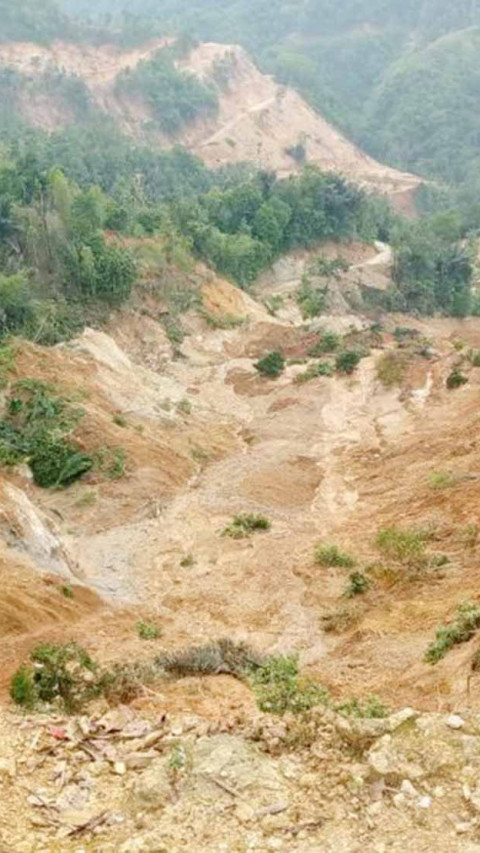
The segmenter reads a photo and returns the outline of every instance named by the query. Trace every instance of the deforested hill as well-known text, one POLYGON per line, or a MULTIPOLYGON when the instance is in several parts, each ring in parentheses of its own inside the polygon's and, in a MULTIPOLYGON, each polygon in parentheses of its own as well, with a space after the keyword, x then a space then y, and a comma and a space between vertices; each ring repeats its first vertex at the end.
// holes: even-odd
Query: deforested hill
POLYGON ((478 51, 480 12, 479 0, 463 0, 454 4, 441 0, 408 3, 401 0, 350 0, 339 5, 335 0, 310 0, 296 5, 242 0, 230 0, 221 6, 209 0, 191 3, 168 0, 136 0, 128 5, 128 13, 119 14, 119 4, 104 0, 100 5, 89 0, 64 0, 70 12, 108 13, 111 28, 127 26, 129 33, 142 32, 146 20, 163 32, 185 32, 201 40, 239 43, 249 50, 263 69, 274 73, 279 81, 296 87, 317 109, 371 154, 394 166, 465 187, 465 202, 472 209, 471 199, 477 192, 479 120, 478 51))

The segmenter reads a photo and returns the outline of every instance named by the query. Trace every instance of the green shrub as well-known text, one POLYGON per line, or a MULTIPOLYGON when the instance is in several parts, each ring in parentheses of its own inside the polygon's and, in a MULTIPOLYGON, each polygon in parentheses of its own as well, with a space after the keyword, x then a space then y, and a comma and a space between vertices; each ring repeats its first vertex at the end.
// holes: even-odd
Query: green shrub
POLYGON ((136 625, 137 633, 140 639, 147 640, 154 640, 158 639, 161 635, 161 630, 157 626, 153 624, 143 620, 139 620, 136 625))
POLYGON ((318 340, 313 347, 308 350, 308 355, 313 358, 321 357, 323 354, 335 352, 339 348, 341 340, 340 336, 336 333, 327 331, 327 332, 322 333, 318 340))
POLYGON ((113 418, 113 422, 118 426, 122 428, 127 428, 128 424, 126 417, 121 413, 118 412, 114 414, 113 418))
POLYGON ((352 374, 358 365, 360 361, 364 356, 362 352, 358 350, 344 350, 337 355, 335 362, 336 368, 338 372, 346 374, 352 374))
POLYGON ((480 627, 480 608, 475 604, 471 602, 466 602, 458 607, 456 618, 453 622, 445 626, 440 626, 436 631, 435 640, 428 647, 425 653, 424 657, 424 661, 433 665, 439 662, 455 645, 467 642, 471 639, 480 627))
POLYGON ((43 488, 51 488, 68 486, 93 467, 93 458, 82 451, 72 439, 65 437, 85 414, 83 410, 72 406, 68 399, 56 393, 54 388, 40 381, 26 379, 18 382, 13 386, 6 402, 7 413, 0 422, 0 462, 5 465, 14 465, 27 460, 33 474, 35 483, 43 488))
POLYGON ((254 366, 258 372, 265 376, 272 378, 278 377, 283 371, 285 367, 285 360, 283 354, 279 351, 271 351, 271 352, 254 364, 254 366))
POLYGON ((29 460, 29 464, 36 484, 43 488, 58 488, 68 486, 92 468, 94 464, 93 458, 79 449, 78 445, 69 440, 52 438, 51 436, 38 437, 32 445, 32 454, 29 460))
POLYGON ((304 275, 301 285, 296 294, 296 300, 304 320, 314 318, 320 315, 324 312, 326 305, 326 299, 328 291, 328 286, 324 285, 314 285, 310 280, 308 276, 304 275))
POLYGON ((353 568, 355 565, 355 560, 347 553, 340 550, 336 545, 321 544, 316 547, 314 554, 315 562, 319 565, 326 567, 330 567, 353 568))
POLYGON ((224 528, 221 534, 223 537, 227 536, 234 539, 241 539, 249 537, 252 533, 260 531, 268 531, 271 527, 271 523, 267 518, 262 515, 250 514, 240 514, 235 516, 232 522, 224 528))
POLYGON ((322 686, 308 679, 299 676, 297 657, 279 655, 267 657, 251 671, 251 682, 259 706, 262 711, 278 714, 283 714, 287 712, 297 714, 306 712, 318 705, 325 705, 328 701, 328 693, 322 686))
POLYGON ((29 710, 34 708, 38 700, 34 679, 34 673, 31 667, 22 665, 12 677, 10 687, 10 696, 15 703, 29 710))
POLYGON ((449 375, 446 381, 446 385, 449 390, 457 389, 465 384, 469 381, 467 377, 461 372, 459 368, 455 368, 449 375))
POLYGON ((61 587, 61 591, 65 598, 72 599, 74 598, 74 590, 71 584, 66 584, 68 585, 62 585, 61 587))
POLYGON ((95 665, 85 650, 72 643, 64 645, 43 644, 34 649, 30 656, 31 663, 20 667, 13 677, 11 683, 11 697, 15 703, 31 709, 43 704, 56 704, 60 709, 70 713, 79 710, 82 706, 95 692, 95 665))
POLYGON ((334 371, 332 365, 327 362, 319 362, 308 367, 307 370, 297 374, 294 380, 296 384, 302 384, 319 377, 328 377, 332 376, 334 371))
POLYGON ((347 598, 353 598, 358 595, 365 594, 370 587, 370 580, 361 572, 357 571, 352 573, 350 576, 349 584, 345 593, 347 598))

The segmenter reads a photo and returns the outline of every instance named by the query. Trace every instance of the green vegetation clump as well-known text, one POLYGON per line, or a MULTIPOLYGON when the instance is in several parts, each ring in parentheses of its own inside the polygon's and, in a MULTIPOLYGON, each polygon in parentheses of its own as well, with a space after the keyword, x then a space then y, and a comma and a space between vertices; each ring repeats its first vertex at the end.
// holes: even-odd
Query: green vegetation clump
POLYGON ((70 714, 80 709, 85 702, 95 694, 97 688, 95 674, 96 667, 87 653, 80 647, 72 643, 65 645, 41 645, 32 651, 29 664, 22 666, 12 678, 10 694, 14 702, 28 709, 33 709, 44 704, 53 704, 70 714))
POLYGON ((113 418, 113 422, 118 426, 122 428, 126 428, 128 426, 128 422, 126 418, 122 413, 118 412, 114 414, 113 418))
POLYGON ((224 537, 229 537, 235 539, 240 539, 247 538, 255 532, 266 531, 271 528, 271 523, 264 515, 246 514, 247 513, 235 516, 232 522, 224 528, 221 534, 224 537))
POLYGON ((304 275, 300 286, 296 294, 296 300, 304 320, 315 318, 323 313, 326 308, 326 299, 328 291, 328 285, 313 284, 308 275, 304 275))
POLYGON ((213 116, 218 110, 218 98, 214 89, 203 83, 194 75, 176 68, 172 60, 170 50, 164 49, 158 51, 153 57, 142 61, 133 69, 123 72, 117 80, 116 87, 117 93, 141 96, 153 111, 155 123, 167 135, 175 135, 186 125, 198 118, 213 116))
POLYGON ((327 567, 353 568, 355 565, 355 560, 347 553, 339 549, 337 545, 321 544, 315 548, 314 556, 316 564, 327 567))
POLYGON ((161 635, 161 630, 155 625, 151 623, 144 620, 139 620, 136 625, 137 633, 140 639, 147 640, 154 640, 158 639, 161 635))
MULTIPOLYGON (((110 703, 128 703, 141 694, 145 686, 155 680, 167 677, 180 678, 189 676, 230 675, 250 683, 261 710, 280 715, 287 713, 306 715, 313 708, 320 705, 353 716, 382 717, 387 712, 375 697, 369 697, 365 700, 351 700, 339 705, 332 703, 327 691, 318 683, 300 674, 297 657, 293 655, 262 656, 255 653, 248 645, 228 639, 221 640, 170 652, 163 652, 150 661, 116 665, 106 670, 101 670, 83 649, 75 644, 38 646, 30 655, 30 661, 19 668, 11 680, 11 695, 15 703, 29 710, 44 710, 49 706, 66 713, 79 713, 93 699, 101 695, 110 703)), ((144 638, 155 639, 149 629, 144 638)))
POLYGON ((468 378, 461 372, 459 368, 454 368, 447 378, 446 383, 447 388, 450 390, 456 389, 468 383, 468 378))
POLYGON ((92 456, 83 452, 78 445, 69 440, 61 438, 54 438, 50 436, 37 436, 30 446, 28 456, 28 461, 36 484, 43 488, 58 488, 68 486, 92 468, 94 464, 92 456))
POLYGON ((380 719, 385 718, 388 714, 388 710, 376 695, 371 695, 362 700, 354 699, 340 704, 336 706, 336 710, 349 716, 356 718, 367 718, 380 719))
POLYGON ((299 675, 298 660, 295 656, 287 656, 279 655, 265 658, 251 670, 251 683, 261 711, 282 715, 286 713, 303 714, 315 706, 328 704, 328 692, 316 682, 303 678, 299 675))
POLYGON ((313 358, 321 357, 325 354, 335 352, 339 348, 341 340, 340 336, 336 333, 327 331, 321 333, 316 343, 308 351, 308 355, 313 358))
POLYGON ((294 380, 296 384, 302 384, 319 377, 331 377, 334 372, 333 366, 328 362, 318 362, 308 367, 307 370, 297 374, 294 380))
POLYGON ((345 350, 338 353, 335 361, 335 365, 338 372, 349 375, 353 373, 361 360, 364 356, 363 352, 359 350, 345 350))
MULTIPOLYGON (((59 393, 55 387, 39 380, 24 379, 12 384, 6 399, 4 416, 0 421, 0 465, 11 466, 26 461, 31 469, 35 483, 42 488, 62 488, 68 486, 95 467, 113 479, 123 475, 125 462, 123 448, 99 448, 87 454, 71 436, 85 412, 82 408, 74 405, 71 399, 59 393)), ((79 504, 87 506, 95 499, 94 495, 79 504)))
POLYGON ((254 364, 256 370, 264 376, 271 378, 277 378, 282 373, 285 368, 285 359, 283 355, 280 351, 275 350, 271 352, 254 364))
POLYGON ((349 583, 345 594, 347 598, 353 598, 359 595, 365 594, 370 589, 370 581, 363 572, 357 571, 350 574, 349 583))
POLYGON ((389 712, 376 696, 370 696, 363 700, 354 699, 338 704, 333 702, 327 690, 317 682, 300 674, 297 657, 293 655, 272 655, 264 658, 250 667, 247 673, 260 708, 264 712, 282 715, 288 713, 305 716, 313 707, 322 706, 352 717, 384 718, 389 712))
POLYGON ((434 470, 429 475, 429 483, 432 489, 437 490, 441 490, 452 487, 458 483, 458 477, 452 471, 434 470))
POLYGON ((68 436, 85 413, 82 409, 73 406, 67 398, 58 394, 52 386, 37 380, 21 380, 12 386, 6 402, 6 413, 0 421, 0 465, 14 465, 26 460, 31 468, 36 484, 45 488, 66 487, 93 467, 94 459, 86 453, 68 436))
POLYGON ((467 602, 458 607, 456 618, 448 625, 439 627, 436 632, 435 639, 428 647, 425 653, 424 661, 433 665, 439 662, 455 645, 467 642, 471 639, 480 627, 480 609, 475 603, 467 602))

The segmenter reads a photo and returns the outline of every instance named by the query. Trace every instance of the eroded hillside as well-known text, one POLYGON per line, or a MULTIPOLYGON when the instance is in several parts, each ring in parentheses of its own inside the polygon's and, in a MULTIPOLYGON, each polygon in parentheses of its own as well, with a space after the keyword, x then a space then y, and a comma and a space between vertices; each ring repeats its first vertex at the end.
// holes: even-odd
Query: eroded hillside
POLYGON ((19 341, 8 373, 6 390, 21 379, 40 380, 64 391, 79 390, 84 414, 75 433, 87 453, 100 446, 122 449, 122 472, 92 471, 66 490, 42 490, 33 484, 28 468, 2 469, 2 617, 0 639, 4 703, 10 677, 36 642, 76 640, 104 665, 148 660, 156 653, 226 637, 266 654, 298 654, 302 670, 330 691, 331 701, 307 719, 258 713, 249 684, 219 667, 217 674, 165 680, 144 686, 129 708, 112 711, 98 698, 87 719, 48 715, 19 720, 11 710, 2 714, 1 838, 7 850, 76 850, 84 842, 93 850, 222 849, 295 850, 476 850, 479 756, 477 638, 474 630, 433 665, 423 658, 438 626, 451 623, 462 602, 478 607, 478 404, 480 328, 479 320, 419 320, 367 310, 361 296, 370 284, 382 288, 389 279, 389 250, 354 244, 322 246, 323 259, 340 258, 350 266, 330 289, 323 315, 305 325, 297 292, 316 255, 301 252, 282 259, 248 295, 200 267, 183 283, 197 292, 196 305, 181 316, 185 339, 171 333, 172 293, 138 295, 137 304, 116 313, 105 332, 88 329, 73 342, 46 349, 19 341), (419 710, 372 720, 355 720, 335 710, 343 702, 370 702, 372 693, 392 714, 410 704, 419 710), (267 518, 271 528, 244 538, 224 534, 235 517, 244 513, 267 518), (284 353, 286 368, 275 380, 261 375, 253 364, 276 349, 284 353), (350 375, 335 367, 345 350, 364 356, 350 375), (146 643, 137 633, 138 619, 158 625, 161 636, 146 643), (454 371, 468 381, 449 388, 454 371))
POLYGON ((83 81, 94 107, 113 118, 120 129, 137 139, 165 147, 180 143, 200 156, 210 168, 227 163, 251 162, 263 168, 274 169, 281 177, 298 172, 306 161, 392 196, 400 209, 411 212, 413 192, 422 182, 416 177, 381 164, 365 154, 313 110, 293 89, 280 85, 271 77, 260 73, 242 47, 209 43, 198 46, 185 58, 177 60, 177 67, 192 74, 213 87, 218 96, 218 110, 215 115, 201 117, 188 124, 172 137, 159 130, 147 98, 140 93, 126 93, 116 86, 123 73, 134 71, 143 61, 151 59, 168 44, 167 38, 133 51, 122 51, 111 46, 94 48, 58 42, 49 47, 13 42, 0 45, 0 65, 24 75, 26 82, 21 88, 19 110, 32 125, 52 131, 78 120, 71 98, 62 98, 45 82, 35 85, 42 75, 62 74, 83 81))

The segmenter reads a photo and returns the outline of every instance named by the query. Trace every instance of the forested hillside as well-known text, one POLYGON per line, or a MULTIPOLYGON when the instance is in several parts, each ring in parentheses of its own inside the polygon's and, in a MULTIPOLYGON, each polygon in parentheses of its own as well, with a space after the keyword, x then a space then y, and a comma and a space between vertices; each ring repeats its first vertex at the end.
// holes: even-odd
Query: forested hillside
MULTIPOLYGON (((284 180, 257 165, 238 164, 210 170, 196 157, 178 146, 160 151, 120 134, 114 120, 104 113, 81 78, 49 66, 25 73, 7 66, 0 73, 0 309, 0 334, 22 333, 48 345, 69 337, 86 323, 102 316, 103 307, 125 302, 141 272, 141 260, 131 248, 132 240, 153 237, 165 264, 176 258, 200 259, 242 287, 246 287, 281 254, 329 239, 389 240, 395 249, 394 285, 382 301, 386 308, 465 315, 472 309, 472 252, 466 239, 480 211, 474 197, 456 199, 433 186, 424 190, 422 204, 434 212, 420 222, 408 225, 393 215, 385 202, 339 176, 306 164, 301 141, 290 156, 299 158, 298 173, 284 180), (50 96, 70 114, 69 128, 55 129, 56 113, 47 132, 30 127, 21 116, 22 96, 37 90, 40 110, 50 96), (461 213, 436 213, 436 208, 447 208, 455 201, 461 213)), ((477 32, 445 36, 387 69, 380 85, 372 86, 391 59, 390 40, 396 40, 399 57, 412 25, 421 33, 431 25, 425 16, 396 4, 378 6, 380 29, 361 25, 366 6, 352 4, 335 11, 329 3, 306 4, 297 16, 287 7, 272 22, 270 5, 235 2, 221 16, 213 4, 184 7, 180 2, 155 4, 155 15, 162 15, 164 32, 182 28, 204 38, 242 39, 282 76, 290 77, 318 103, 327 89, 332 111, 355 103, 357 91, 372 92, 367 111, 350 119, 360 129, 367 119, 375 129, 375 148, 391 159, 442 177, 467 180, 476 158, 473 152, 478 114, 474 111, 477 32), (314 60, 324 64, 327 41, 338 45, 337 74, 330 68, 331 83, 322 90, 317 73, 298 78, 298 72, 314 60), (323 29, 322 41, 302 38, 301 33, 323 29), (354 76, 361 57, 369 55, 362 78, 354 76), (423 101, 436 105, 433 117, 423 111, 423 101), (468 129, 459 146, 457 139, 468 114, 468 129), (430 75, 424 67, 431 59, 436 71, 430 75), (462 101, 455 97, 455 86, 462 88, 462 101), (448 99, 448 125, 442 104, 448 99), (461 73, 455 75, 456 60, 461 61, 461 73), (469 51, 461 46, 468 37, 469 51)), ((115 92, 144 98, 163 134, 172 135, 195 118, 215 115, 223 84, 202 80, 174 65, 175 56, 188 54, 192 44, 185 38, 115 77, 115 92)), ((24 0, 13 7, 1 0, 3 40, 47 43, 60 37, 79 42, 139 36, 145 18, 105 17, 97 24, 69 19, 49 0, 39 4, 24 0)), ((468 23, 466 14, 436 15, 435 26, 438 33, 452 25, 452 18, 468 23)))
POLYGON ((144 30, 146 19, 162 31, 187 32, 198 39, 240 43, 249 49, 264 69, 275 73, 280 80, 296 86, 309 100, 370 153, 395 165, 450 182, 476 182, 480 120, 477 53, 479 40, 480 4, 475 0, 463 0, 454 4, 441 0, 415 2, 400 0, 350 0, 339 5, 335 0, 307 0, 299 4, 275 4, 245 0, 229 0, 221 6, 209 0, 193 2, 166 0, 134 0, 122 14, 121 5, 111 0, 95 3, 90 0, 64 0, 64 7, 72 13, 87 12, 100 16, 104 26, 118 34, 122 29, 131 36, 144 30))

